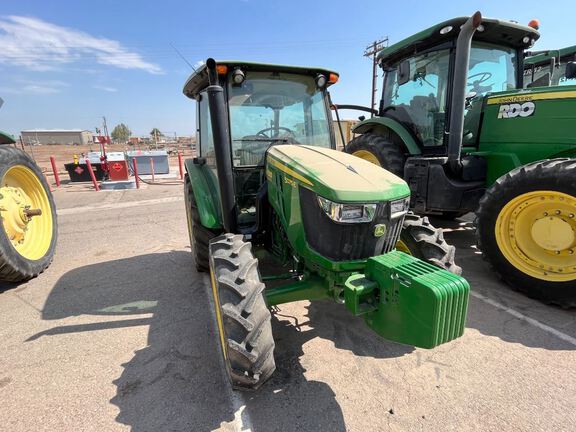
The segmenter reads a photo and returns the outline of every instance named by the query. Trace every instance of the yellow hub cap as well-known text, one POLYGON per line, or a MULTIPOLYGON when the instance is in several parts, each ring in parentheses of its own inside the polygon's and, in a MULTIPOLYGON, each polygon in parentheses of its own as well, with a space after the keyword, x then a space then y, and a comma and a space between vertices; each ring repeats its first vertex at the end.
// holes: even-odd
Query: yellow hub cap
POLYGON ((374 164, 378 166, 382 166, 381 165, 377 157, 372 152, 365 150, 358 150, 352 153, 352 154, 357 157, 361 158, 374 164))
POLYGON ((3 228, 12 245, 19 254, 28 260, 38 260, 45 256, 49 249, 52 241, 52 231, 53 223, 50 203, 46 192, 42 184, 33 171, 23 165, 16 165, 7 170, 0 182, 0 214, 3 228))
POLYGON ((411 252, 408 247, 402 240, 398 240, 397 244, 396 245, 396 250, 403 252, 407 254, 412 255, 411 252))
POLYGON ((508 261, 523 273, 542 280, 557 282, 563 282, 576 280, 576 197, 558 191, 534 191, 519 196, 507 203, 500 212, 497 219, 495 229, 496 240, 501 251, 508 261))

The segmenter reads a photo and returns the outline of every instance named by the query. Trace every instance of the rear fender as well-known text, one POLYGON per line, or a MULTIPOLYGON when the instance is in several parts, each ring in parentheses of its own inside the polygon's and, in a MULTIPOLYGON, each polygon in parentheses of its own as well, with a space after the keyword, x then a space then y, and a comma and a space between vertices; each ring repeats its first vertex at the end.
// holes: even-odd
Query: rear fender
POLYGON ((368 132, 385 134, 386 130, 390 130, 396 134, 402 141, 411 155, 421 155, 421 150, 415 140, 405 127, 395 120, 387 117, 372 117, 374 118, 367 119, 358 123, 352 128, 352 133, 361 134, 368 132))
POLYGON ((189 159, 185 161, 186 172, 189 177, 194 195, 197 205, 202 226, 211 229, 222 229, 222 220, 218 182, 216 177, 211 169, 204 163, 194 163, 194 160, 189 159))

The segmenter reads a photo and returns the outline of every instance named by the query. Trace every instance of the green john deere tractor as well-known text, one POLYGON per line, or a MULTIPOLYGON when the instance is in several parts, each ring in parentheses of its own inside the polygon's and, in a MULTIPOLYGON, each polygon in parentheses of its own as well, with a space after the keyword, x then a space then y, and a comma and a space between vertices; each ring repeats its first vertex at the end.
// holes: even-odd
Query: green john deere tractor
POLYGON ((576 72, 574 71, 576 67, 576 45, 560 49, 526 52, 524 62, 524 86, 528 88, 534 87, 551 86, 561 86, 576 85, 576 72))
MULTIPOLYGON (((40 169, 26 153, 14 147, 15 141, 11 135, 0 131, 0 221, 2 225, 0 232, 0 288, 4 287, 3 282, 20 282, 33 278, 45 270, 52 262, 57 240, 57 228, 56 209, 50 189, 40 169)), ((0 108, 4 102, 0 98, 0 108)))
POLYGON ((219 62, 210 59, 187 80, 183 94, 197 101, 197 117, 199 157, 186 161, 185 195, 189 233, 197 269, 209 272, 223 357, 232 385, 238 389, 256 389, 271 375, 275 368, 269 307, 288 302, 329 298, 344 304, 354 315, 363 315, 367 325, 384 338, 421 347, 431 348, 460 336, 463 332, 466 315, 469 287, 465 280, 446 269, 458 270, 453 263, 453 251, 430 224, 424 224, 415 216, 407 217, 409 188, 403 180, 379 167, 347 154, 336 151, 326 88, 339 79, 336 73, 323 69, 236 62, 219 62), (422 256, 423 260, 396 250, 400 237, 422 256), (407 218, 409 229, 402 229, 407 218))
MULTIPOLYGON (((539 33, 533 28, 506 21, 484 19, 479 12, 469 18, 457 18, 441 23, 382 50, 376 58, 384 74, 383 90, 379 108, 374 116, 357 124, 353 132, 361 134, 348 144, 346 150, 352 154, 381 166, 405 179, 411 190, 411 208, 419 214, 432 214, 452 218, 472 211, 476 211, 477 241, 484 256, 500 276, 514 288, 540 300, 565 306, 576 306, 576 135, 576 86, 523 88, 523 52, 538 39, 539 33)), ((576 73, 573 63, 567 63, 567 78, 576 73)))

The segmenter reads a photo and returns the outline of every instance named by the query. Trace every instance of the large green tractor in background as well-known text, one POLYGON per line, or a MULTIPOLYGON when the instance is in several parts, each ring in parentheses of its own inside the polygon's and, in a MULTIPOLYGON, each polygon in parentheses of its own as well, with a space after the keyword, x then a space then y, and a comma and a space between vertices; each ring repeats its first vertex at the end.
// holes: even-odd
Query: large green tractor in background
MULTIPOLYGON (((57 240, 57 228, 56 209, 50 189, 40 169, 26 153, 14 147, 16 141, 10 134, 0 131, 0 221, 2 225, 0 232, 0 289, 5 288, 5 282, 15 283, 28 280, 43 272, 52 262, 57 240)), ((0 98, 0 108, 4 102, 0 98)))
POLYGON ((576 85, 576 45, 556 50, 548 50, 527 52, 524 61, 524 86, 528 88, 546 86, 561 86, 576 85))
POLYGON ((408 217, 409 188, 403 180, 381 168, 350 155, 336 151, 326 88, 338 80, 337 73, 322 69, 235 62, 216 62, 210 59, 187 80, 183 94, 197 101, 197 137, 199 157, 186 161, 185 194, 189 233, 197 270, 209 272, 222 354, 232 385, 238 389, 257 389, 274 371, 274 344, 269 307, 288 302, 329 298, 344 304, 354 314, 363 316, 367 325, 384 338, 421 347, 431 348, 462 335, 466 316, 469 287, 464 279, 447 270, 458 270, 453 263, 453 251, 434 228, 414 216, 408 217), (404 239, 403 247, 426 259, 422 260, 395 249, 400 238, 404 239))
MULTIPOLYGON (((469 18, 456 18, 434 26, 382 50, 376 58, 384 74, 382 98, 375 116, 358 123, 353 132, 361 134, 346 146, 347 152, 381 166, 405 179, 411 190, 411 207, 415 212, 453 218, 475 210, 478 246, 495 271, 511 286, 545 302, 576 307, 576 146, 576 86, 523 88, 523 54, 539 37, 539 33, 533 28, 506 21, 484 19, 479 12, 469 18)), ((570 64, 566 69, 566 78, 571 79, 576 72, 570 64)))

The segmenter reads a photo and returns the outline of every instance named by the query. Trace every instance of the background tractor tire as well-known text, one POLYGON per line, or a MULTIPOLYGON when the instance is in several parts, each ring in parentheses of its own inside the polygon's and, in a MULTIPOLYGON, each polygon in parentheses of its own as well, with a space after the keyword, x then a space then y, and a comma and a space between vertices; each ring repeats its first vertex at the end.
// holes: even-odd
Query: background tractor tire
POLYGON ((195 261, 196 268, 198 272, 208 272, 209 268, 209 244, 210 240, 219 235, 219 231, 213 230, 202 226, 196 201, 188 174, 185 178, 184 188, 185 202, 190 242, 195 261))
POLYGON ((11 282, 21 282, 35 277, 45 270, 52 262, 57 241, 57 219, 55 203, 49 187, 43 174, 31 158, 25 153, 13 147, 6 145, 0 145, 0 213, 2 226, 0 230, 0 281, 11 282))
POLYGON ((576 159, 552 159, 529 164, 513 170, 498 179, 487 191, 481 200, 476 216, 476 233, 478 246, 484 258, 507 284, 531 297, 546 303, 567 307, 576 307, 576 159))
POLYGON ((261 281, 258 269, 258 260, 253 256, 250 243, 244 242, 241 235, 225 234, 210 241, 210 275, 222 351, 228 375, 234 388, 240 390, 256 390, 271 376, 275 369, 275 363, 273 354, 275 345, 271 325, 271 314, 265 302, 264 293, 264 285, 261 281))
POLYGON ((429 221, 427 217, 421 217, 412 213, 408 213, 405 217, 402 231, 396 249, 408 253, 413 256, 434 265, 458 275, 462 274, 462 269, 455 264, 455 247, 450 245, 445 241, 441 230, 434 227, 429 221))
POLYGON ((346 152, 366 160, 380 166, 385 169, 402 178, 404 174, 404 166, 406 158, 403 150, 401 146, 380 135, 373 133, 366 133, 353 139, 346 146, 346 152))

